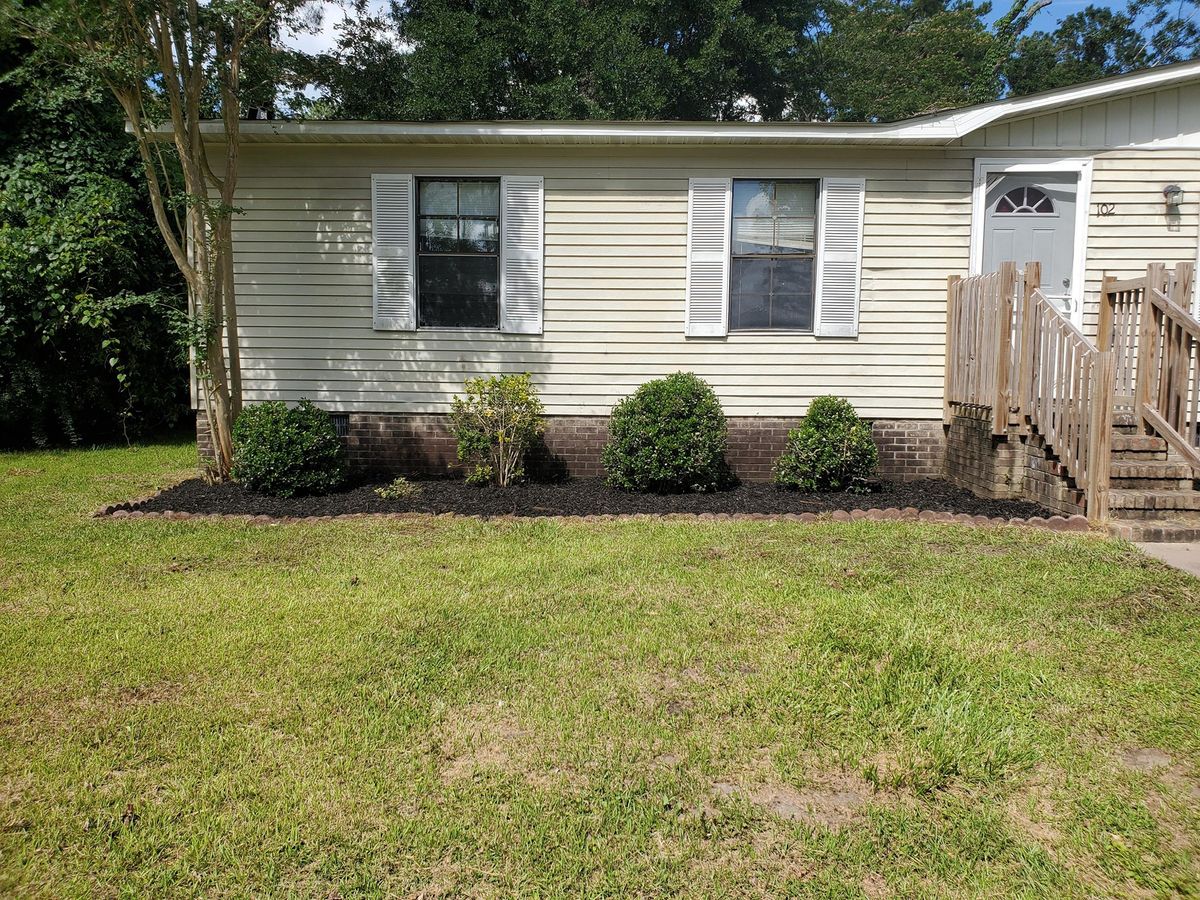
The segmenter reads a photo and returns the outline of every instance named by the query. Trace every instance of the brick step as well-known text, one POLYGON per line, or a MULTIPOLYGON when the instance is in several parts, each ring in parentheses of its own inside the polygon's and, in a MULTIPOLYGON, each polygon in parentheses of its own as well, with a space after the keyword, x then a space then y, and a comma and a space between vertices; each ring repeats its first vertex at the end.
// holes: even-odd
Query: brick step
POLYGON ((1151 478, 1192 480, 1192 470, 1189 464, 1176 460, 1112 460, 1110 472, 1112 477, 1131 478, 1151 478))
POLYGON ((1200 520, 1193 521, 1165 518, 1156 520, 1114 519, 1107 522, 1107 529, 1111 535, 1125 540, 1155 543, 1185 543, 1200 542, 1200 520))
POLYGON ((1141 460, 1118 459, 1112 462, 1110 471, 1111 487, 1116 489, 1183 490, 1192 490, 1194 485, 1191 466, 1172 460, 1141 460))
POLYGON ((1192 490, 1178 491, 1166 490, 1118 489, 1109 491, 1109 504, 1114 513, 1124 518, 1165 518, 1177 513, 1200 513, 1200 492, 1192 490))
POLYGON ((1167 445, 1164 439, 1155 436, 1115 433, 1111 437, 1111 451, 1113 460, 1167 460, 1167 445))

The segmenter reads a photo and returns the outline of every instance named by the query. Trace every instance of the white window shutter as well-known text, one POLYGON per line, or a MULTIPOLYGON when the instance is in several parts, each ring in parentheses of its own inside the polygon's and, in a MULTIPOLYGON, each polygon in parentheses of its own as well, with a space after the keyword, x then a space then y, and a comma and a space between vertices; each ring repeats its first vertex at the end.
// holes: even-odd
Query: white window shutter
POLYGON ((373 321, 375 330, 414 330, 416 326, 414 194, 414 180, 412 175, 377 174, 372 176, 373 296, 373 321))
POLYGON ((691 178, 689 183, 686 285, 685 292, 685 335, 694 337, 726 335, 728 316, 731 191, 731 180, 727 178, 691 178))
POLYGON ((865 179, 824 178, 822 183, 818 238, 816 279, 815 332, 818 336, 835 337, 854 337, 858 335, 863 225, 865 198, 865 179))
POLYGON ((502 176, 501 183, 501 208, 500 319, 502 333, 540 334, 543 330, 544 187, 542 176, 502 176))

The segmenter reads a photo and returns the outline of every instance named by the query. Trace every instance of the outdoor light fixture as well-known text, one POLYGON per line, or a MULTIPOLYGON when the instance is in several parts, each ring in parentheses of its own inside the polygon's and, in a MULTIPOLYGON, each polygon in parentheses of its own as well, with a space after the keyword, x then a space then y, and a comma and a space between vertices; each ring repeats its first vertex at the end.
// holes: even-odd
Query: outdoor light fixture
POLYGON ((1182 205, 1184 194, 1182 187, 1177 184, 1169 184, 1163 188, 1163 193, 1168 210, 1174 209, 1182 205))

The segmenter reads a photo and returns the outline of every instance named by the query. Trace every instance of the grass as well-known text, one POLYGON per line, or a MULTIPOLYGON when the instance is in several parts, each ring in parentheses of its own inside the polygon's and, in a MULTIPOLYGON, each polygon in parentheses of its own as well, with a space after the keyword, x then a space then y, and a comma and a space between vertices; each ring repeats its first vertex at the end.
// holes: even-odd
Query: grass
POLYGON ((1200 584, 1110 540, 1040 531, 864 522, 812 526, 761 522, 482 522, 441 518, 268 526, 238 523, 92 520, 99 505, 144 494, 181 476, 194 458, 191 445, 0 456, 0 895, 35 896, 819 896, 1180 896, 1200 893, 1200 584))

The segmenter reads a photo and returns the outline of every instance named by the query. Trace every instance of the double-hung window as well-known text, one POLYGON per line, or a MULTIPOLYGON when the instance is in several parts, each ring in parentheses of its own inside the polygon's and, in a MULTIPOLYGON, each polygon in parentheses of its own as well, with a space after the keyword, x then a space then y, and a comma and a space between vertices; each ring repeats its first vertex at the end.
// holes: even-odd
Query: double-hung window
POLYGON ((733 178, 708 175, 689 178, 684 329, 689 338, 723 337, 734 332, 770 330, 827 337, 854 337, 858 335, 866 179, 842 176, 783 178, 733 178))
POLYGON ((417 178, 417 325, 422 328, 500 328, 500 180, 495 178, 439 178, 417 178))
POLYGON ((812 332, 814 324, 814 295, 819 184, 817 179, 786 180, 734 179, 732 186, 731 258, 728 326, 730 330, 778 329, 812 332))

